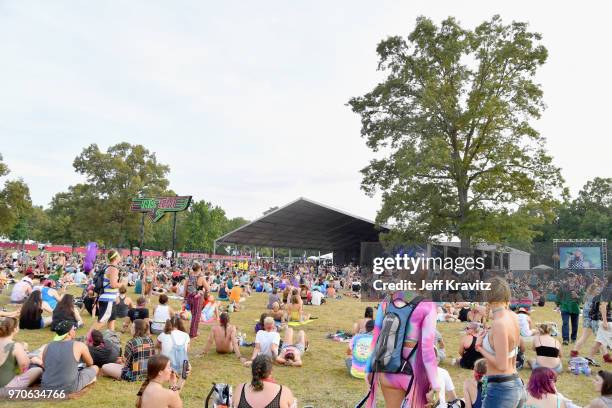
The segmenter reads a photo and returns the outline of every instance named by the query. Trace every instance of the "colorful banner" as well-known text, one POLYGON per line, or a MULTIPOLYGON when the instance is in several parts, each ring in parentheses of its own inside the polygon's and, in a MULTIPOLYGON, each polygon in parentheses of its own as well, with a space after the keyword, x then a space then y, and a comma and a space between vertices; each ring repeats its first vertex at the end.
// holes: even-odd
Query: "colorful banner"
POLYGON ((186 210, 191 202, 192 196, 172 196, 168 197, 159 197, 153 198, 149 197, 145 198, 136 198, 131 201, 131 212, 146 212, 153 222, 157 222, 164 216, 166 212, 178 212, 186 210))

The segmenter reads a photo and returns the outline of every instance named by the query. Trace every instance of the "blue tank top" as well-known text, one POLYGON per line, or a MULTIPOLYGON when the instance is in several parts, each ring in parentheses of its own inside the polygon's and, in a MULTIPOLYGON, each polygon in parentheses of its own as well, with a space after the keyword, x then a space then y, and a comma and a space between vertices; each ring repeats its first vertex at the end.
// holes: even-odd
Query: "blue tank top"
POLYGON ((41 296, 43 301, 47 302, 51 308, 51 309, 55 309, 57 302, 56 298, 50 295, 49 292, 50 287, 43 287, 41 291, 42 296, 41 296))
POLYGON ((477 397, 473 404, 472 405, 473 408, 481 408, 482 406, 482 382, 478 382, 477 389, 477 397))

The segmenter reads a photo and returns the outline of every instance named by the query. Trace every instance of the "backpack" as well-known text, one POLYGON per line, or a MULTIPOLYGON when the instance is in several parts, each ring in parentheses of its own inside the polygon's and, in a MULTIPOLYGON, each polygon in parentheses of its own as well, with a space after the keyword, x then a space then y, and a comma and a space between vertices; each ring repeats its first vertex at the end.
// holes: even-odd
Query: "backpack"
POLYGON ((172 343, 172 347, 169 355, 171 366, 175 372, 180 374, 182 371, 184 361, 187 360, 188 362, 188 356, 186 348, 184 343, 180 345, 176 345, 172 332, 169 335, 172 343))
POLYGON ((103 333, 103 337, 105 344, 117 350, 120 355, 121 348, 121 344, 120 337, 116 332, 109 330, 105 330, 103 333))
MULTIPOLYGON (((387 296, 386 301, 387 305, 384 316, 381 329, 372 352, 370 371, 372 373, 384 373, 407 374, 412 376, 405 395, 409 395, 414 377, 412 368, 409 361, 418 348, 418 341, 405 360, 402 353, 411 315, 423 298, 422 296, 417 296, 408 303, 402 307, 395 307, 392 296, 387 296)), ((367 395, 357 404, 355 408, 360 408, 371 398, 375 398, 375 391, 374 387, 377 381, 373 379, 370 384, 370 389, 367 395)))
POLYGON ((108 265, 104 265, 103 267, 99 267, 96 271, 93 279, 94 293, 96 293, 98 297, 103 293, 105 288, 104 281, 104 276, 108 267, 108 265))
POLYGON ((373 351, 372 372, 385 373, 395 373, 412 375, 412 368, 409 363, 409 359, 416 350, 419 345, 415 346, 408 357, 405 360, 402 355, 403 347, 411 315, 418 304, 423 298, 417 295, 411 302, 400 308, 395 306, 391 298, 388 299, 387 306, 378 338, 373 351))
POLYGON ((598 321, 602 320, 602 317, 599 309, 600 305, 600 303, 601 295, 596 295, 592 300, 591 308, 590 309, 588 313, 589 317, 592 321, 598 321))
POLYGON ((589 376, 592 374, 590 369, 588 360, 582 357, 575 357, 571 358, 568 365, 571 372, 576 375, 583 374, 589 376))
POLYGON ((228 384, 218 383, 214 383, 209 393, 206 398, 205 403, 205 408, 227 408, 231 407, 232 403, 232 387, 228 384), (208 404, 212 401, 212 405, 208 404))

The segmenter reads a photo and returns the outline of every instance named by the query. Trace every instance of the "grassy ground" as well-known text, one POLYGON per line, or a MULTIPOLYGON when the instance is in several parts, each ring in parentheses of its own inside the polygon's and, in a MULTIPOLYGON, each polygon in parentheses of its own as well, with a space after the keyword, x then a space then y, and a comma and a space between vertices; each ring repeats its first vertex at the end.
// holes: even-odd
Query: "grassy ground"
MULTIPOLYGON (((338 407, 352 407, 367 391, 363 381, 348 376, 344 362, 347 343, 338 343, 325 339, 325 335, 338 329, 350 330, 353 321, 361 317, 366 304, 351 298, 344 298, 340 300, 331 300, 322 307, 306 306, 307 311, 320 318, 304 327, 310 341, 310 349, 305 355, 303 368, 274 367, 273 377, 282 384, 289 386, 298 399, 300 407, 310 404, 317 408, 338 407)), ((201 334, 192 344, 190 352, 193 370, 181 395, 186 407, 202 407, 212 382, 223 382, 235 385, 250 380, 250 369, 243 367, 236 358, 212 353, 202 358, 193 357, 202 350, 210 328, 201 324, 201 334)), ((133 406, 139 384, 115 381, 107 378, 100 379, 86 390, 78 399, 43 404, 50 407, 115 406, 128 407, 133 406)), ((563 373, 556 384, 562 393, 580 405, 585 405, 595 397, 591 380, 584 376, 575 376, 569 373, 563 373)), ((254 323, 264 309, 267 297, 261 294, 256 294, 246 300, 244 311, 231 314, 231 322, 248 333, 248 341, 254 341, 253 329, 254 323)), ((458 348, 462 323, 443 323, 438 326, 447 345, 447 355, 451 358, 458 348)), ((30 351, 51 340, 53 335, 48 329, 32 331, 20 331, 16 340, 29 342, 30 351)), ((452 367, 447 362, 441 364, 450 372, 459 396, 463 395, 462 388, 463 381, 471 375, 470 371, 452 367)), ((532 316, 533 322, 548 321, 560 321, 560 317, 552 310, 552 306, 534 310, 532 316)), ((92 322, 91 317, 84 311, 85 328, 80 329, 76 335, 84 335, 92 322)), ((20 403, 10 402, 0 406, 27 407, 32 403, 20 403)), ((520 375, 526 382, 531 371, 523 370, 520 375)), ((251 349, 242 347, 242 353, 250 358, 251 349)), ((0 304, 6 304, 8 299, 6 295, 1 295, 0 304)), ((566 366, 569 350, 565 350, 564 366, 566 366)), ((130 337, 126 334, 122 336, 122 344, 130 337)), ((534 352, 528 351, 528 358, 534 356, 534 352)), ((131 297, 136 298, 131 287, 131 297)), ((77 295, 78 290, 69 290, 77 295)), ((175 301, 172 306, 179 306, 175 301)))

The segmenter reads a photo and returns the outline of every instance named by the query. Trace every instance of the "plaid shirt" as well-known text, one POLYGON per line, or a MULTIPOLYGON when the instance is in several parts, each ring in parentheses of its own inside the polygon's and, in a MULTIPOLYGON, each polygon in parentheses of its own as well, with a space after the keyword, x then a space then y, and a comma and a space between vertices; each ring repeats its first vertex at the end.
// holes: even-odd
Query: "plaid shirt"
POLYGON ((145 336, 130 339, 125 345, 124 358, 125 362, 122 371, 122 379, 129 381, 137 381, 144 380, 147 375, 147 371, 148 359, 155 354, 155 349, 153 341, 150 337, 145 336))

